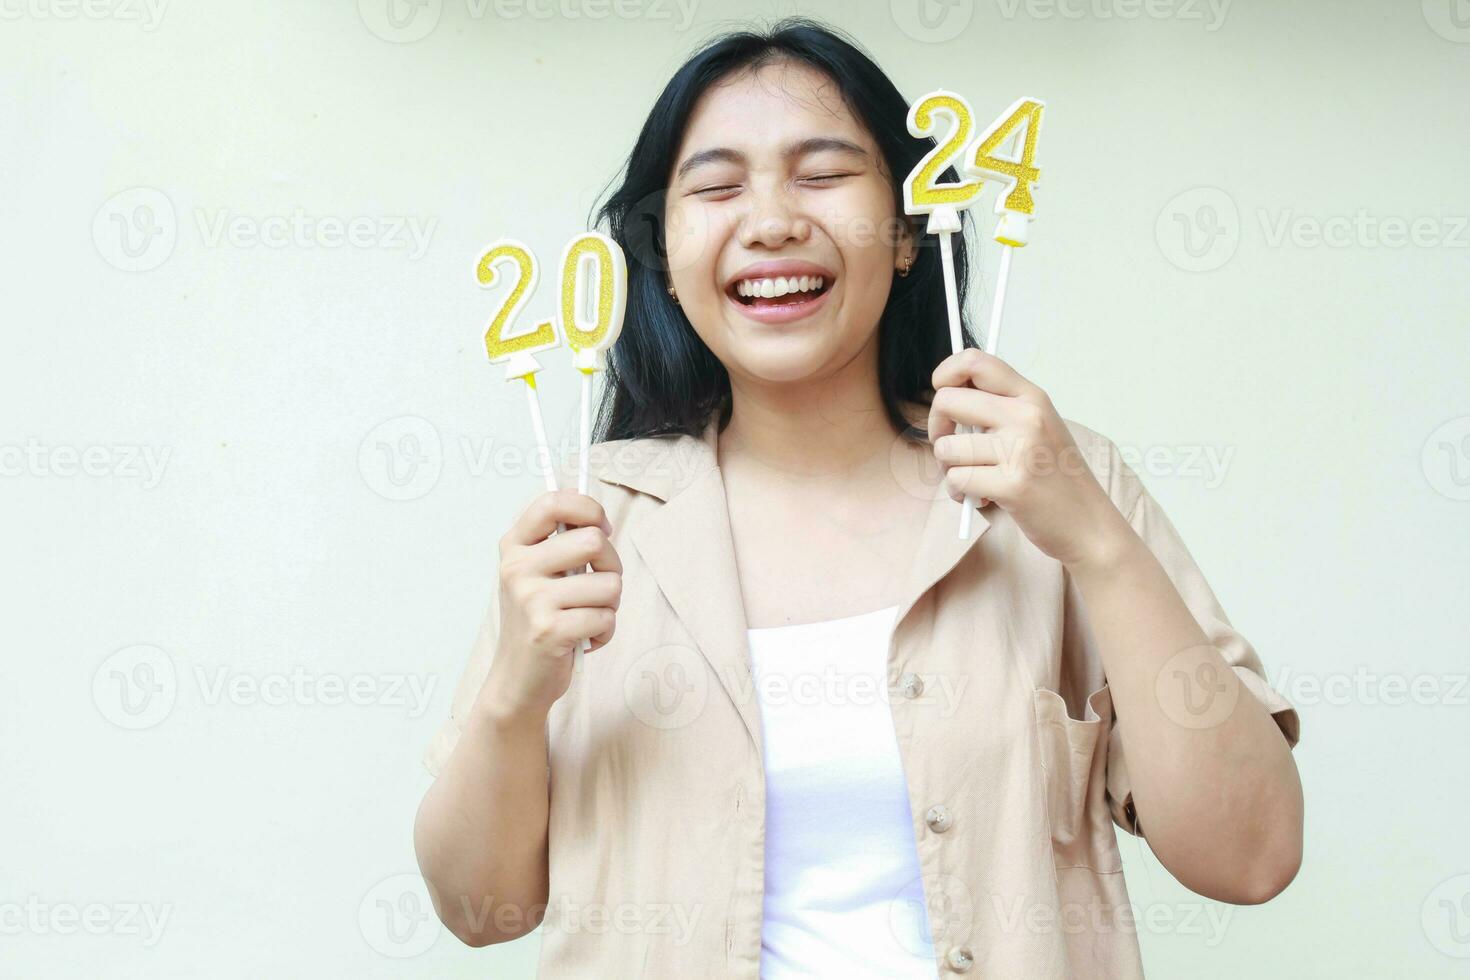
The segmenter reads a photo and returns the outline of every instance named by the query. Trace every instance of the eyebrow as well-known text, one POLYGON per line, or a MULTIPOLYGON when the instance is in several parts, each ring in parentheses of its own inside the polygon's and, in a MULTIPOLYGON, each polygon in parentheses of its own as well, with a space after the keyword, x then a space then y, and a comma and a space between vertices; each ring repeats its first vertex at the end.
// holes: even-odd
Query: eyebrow
MULTIPOLYGON (((833 151, 863 158, 869 157, 867 151, 854 142, 838 137, 810 137, 788 145, 783 152, 784 158, 793 159, 818 152, 833 151)), ((679 167, 675 179, 683 178, 688 172, 702 165, 719 162, 742 164, 748 161, 743 153, 726 147, 717 147, 692 153, 679 167)))

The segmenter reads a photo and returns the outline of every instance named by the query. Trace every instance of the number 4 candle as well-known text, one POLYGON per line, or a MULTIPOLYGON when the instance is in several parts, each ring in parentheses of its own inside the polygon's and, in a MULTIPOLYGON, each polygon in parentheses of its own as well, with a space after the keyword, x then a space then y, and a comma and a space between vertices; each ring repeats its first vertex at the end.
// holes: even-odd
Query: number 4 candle
MULTIPOLYGON (((998 354, 1004 304, 1013 249, 1026 246, 1029 236, 1029 225, 1035 206, 1032 188, 1040 179, 1040 171, 1035 165, 1035 152, 1045 103, 1035 98, 1024 98, 1017 101, 977 139, 964 164, 963 172, 976 178, 993 177, 1006 183, 996 202, 995 210, 1001 216, 993 237, 1002 248, 990 320, 984 342, 984 350, 991 355, 998 354), (1014 140, 1017 145, 1015 158, 1000 156, 1003 147, 1014 140)), ((960 537, 970 537, 972 509, 966 505, 961 518, 960 537)))

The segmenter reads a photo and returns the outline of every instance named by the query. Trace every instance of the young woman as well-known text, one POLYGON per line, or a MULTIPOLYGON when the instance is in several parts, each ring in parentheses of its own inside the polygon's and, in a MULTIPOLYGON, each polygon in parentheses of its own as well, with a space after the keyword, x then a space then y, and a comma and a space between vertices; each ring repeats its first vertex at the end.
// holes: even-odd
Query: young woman
POLYGON ((498 590, 447 720, 425 759, 436 778, 416 819, 416 851, 442 921, 472 946, 516 939, 544 920, 539 975, 555 978, 933 977, 952 973, 1013 978, 1141 976, 1139 951, 1112 824, 1146 838, 1157 857, 1189 889, 1225 903, 1263 903, 1290 883, 1300 863, 1303 798, 1293 762, 1297 715, 1263 680, 1260 658, 1230 624, 1170 522, 1108 439, 1059 415, 1045 392, 1001 360, 972 349, 950 357, 937 251, 901 213, 900 183, 930 146, 905 133, 906 100, 865 54, 825 28, 801 20, 717 39, 682 66, 657 101, 602 216, 630 258, 628 323, 612 354, 593 494, 540 494, 501 539, 498 590), (956 533, 966 494, 979 503, 970 540, 956 533), (574 668, 573 645, 586 637, 592 649, 574 668))

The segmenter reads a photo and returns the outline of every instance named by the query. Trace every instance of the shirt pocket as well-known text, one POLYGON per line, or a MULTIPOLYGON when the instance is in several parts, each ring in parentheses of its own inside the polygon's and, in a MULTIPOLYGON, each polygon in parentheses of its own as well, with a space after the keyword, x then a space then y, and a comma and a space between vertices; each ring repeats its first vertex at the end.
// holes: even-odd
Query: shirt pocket
POLYGON ((1104 689, 1089 696, 1084 719, 1070 717, 1063 697, 1048 688, 1036 688, 1033 692, 1036 731, 1045 787, 1044 796, 1056 870, 1082 866, 1101 873, 1121 872, 1122 864, 1105 797, 1107 753, 1112 714, 1110 698, 1104 689))

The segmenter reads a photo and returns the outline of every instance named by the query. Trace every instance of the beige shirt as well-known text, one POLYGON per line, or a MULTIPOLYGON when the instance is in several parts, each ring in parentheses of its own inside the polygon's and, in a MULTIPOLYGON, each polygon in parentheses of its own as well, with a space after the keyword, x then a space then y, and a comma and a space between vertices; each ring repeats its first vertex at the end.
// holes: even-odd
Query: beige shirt
MULTIPOLYGON (((625 577, 615 637, 586 658, 548 718, 550 899, 542 931, 539 976, 550 978, 759 978, 765 810, 760 720, 713 423, 702 435, 623 440, 594 447, 592 490, 608 514, 625 577)), ((889 652, 887 696, 904 769, 939 975, 1014 978, 1139 977, 1143 969, 1113 824, 1142 835, 1105 679, 1080 598, 1064 567, 1035 547, 994 503, 976 513, 970 540, 957 537, 960 507, 936 479, 920 547, 905 581, 889 652)), ((1171 523, 1108 438, 1067 422, 1097 479, 1164 567, 1206 634, 1294 747, 1300 726, 1294 708, 1265 682, 1257 653, 1232 626, 1171 523)), ((489 666, 499 626, 493 603, 445 721, 424 760, 436 776, 451 752, 489 666)))

